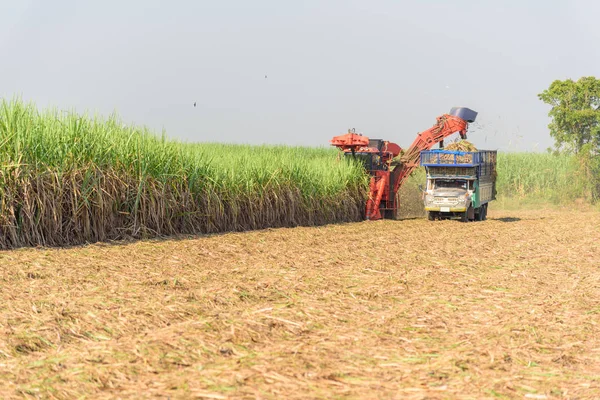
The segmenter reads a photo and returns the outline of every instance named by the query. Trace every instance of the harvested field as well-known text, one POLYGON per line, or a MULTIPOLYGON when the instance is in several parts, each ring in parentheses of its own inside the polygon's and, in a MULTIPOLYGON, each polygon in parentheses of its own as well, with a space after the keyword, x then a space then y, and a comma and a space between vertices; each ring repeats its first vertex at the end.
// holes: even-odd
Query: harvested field
POLYGON ((449 398, 600 398, 600 270, 600 212, 497 212, 486 222, 463 224, 454 221, 430 222, 423 220, 367 222, 311 228, 288 228, 196 238, 55 249, 32 249, 1 252, 2 290, 0 352, 0 398, 261 398, 265 399, 352 398, 444 399, 449 398))

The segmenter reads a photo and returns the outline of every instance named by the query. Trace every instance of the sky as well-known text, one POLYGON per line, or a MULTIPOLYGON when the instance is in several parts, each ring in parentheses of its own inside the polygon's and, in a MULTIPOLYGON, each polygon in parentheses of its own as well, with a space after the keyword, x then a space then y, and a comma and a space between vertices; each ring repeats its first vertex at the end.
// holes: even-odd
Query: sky
POLYGON ((126 124, 139 124, 182 141, 327 146, 330 139, 352 128, 370 137, 391 140, 407 148, 418 133, 434 125, 436 117, 459 105, 478 111, 477 123, 471 124, 469 138, 478 148, 542 152, 553 143, 547 131, 549 108, 536 97, 555 80, 596 75, 600 66, 600 52, 595 51, 600 40, 600 2, 579 0, 435 1, 359 0, 211 0, 120 0, 84 1, 70 0, 0 0, 0 97, 34 102, 40 108, 50 107, 102 115, 117 112, 126 124))

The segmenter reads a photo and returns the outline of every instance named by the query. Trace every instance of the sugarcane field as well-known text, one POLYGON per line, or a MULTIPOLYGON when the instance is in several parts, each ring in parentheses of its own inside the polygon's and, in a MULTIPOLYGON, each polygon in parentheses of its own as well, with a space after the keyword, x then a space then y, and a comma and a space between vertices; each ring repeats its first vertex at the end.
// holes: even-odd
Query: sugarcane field
POLYGON ((600 61, 589 49, 598 43, 599 2, 534 5, 511 1, 502 3, 354 1, 350 2, 168 2, 76 3, 59 0, 51 3, 0 3, 0 114, 0 399, 383 399, 434 400, 457 399, 600 399, 600 79, 591 75, 600 61))

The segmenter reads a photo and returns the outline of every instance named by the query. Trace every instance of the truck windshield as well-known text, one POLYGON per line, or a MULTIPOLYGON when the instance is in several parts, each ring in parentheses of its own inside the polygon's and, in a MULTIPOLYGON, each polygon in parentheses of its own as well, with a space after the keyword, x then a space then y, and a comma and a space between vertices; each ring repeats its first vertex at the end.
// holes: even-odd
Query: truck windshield
POLYGON ((463 180, 444 180, 437 179, 435 182, 434 189, 448 189, 446 188, 455 189, 462 189, 467 190, 468 186, 468 185, 467 181, 463 180))

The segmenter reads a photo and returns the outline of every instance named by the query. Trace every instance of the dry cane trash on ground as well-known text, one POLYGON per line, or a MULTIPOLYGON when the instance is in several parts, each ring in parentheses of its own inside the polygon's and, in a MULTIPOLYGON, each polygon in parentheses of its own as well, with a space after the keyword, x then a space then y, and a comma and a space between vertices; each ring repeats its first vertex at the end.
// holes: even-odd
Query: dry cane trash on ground
POLYGON ((596 212, 539 211, 491 212, 489 221, 464 224, 453 221, 430 222, 421 220, 367 222, 310 228, 276 229, 201 237, 55 249, 32 249, 0 252, 1 287, 0 398, 158 398, 365 399, 388 398, 405 399, 490 398, 580 399, 600 397, 600 341, 599 316, 600 214, 596 212))

